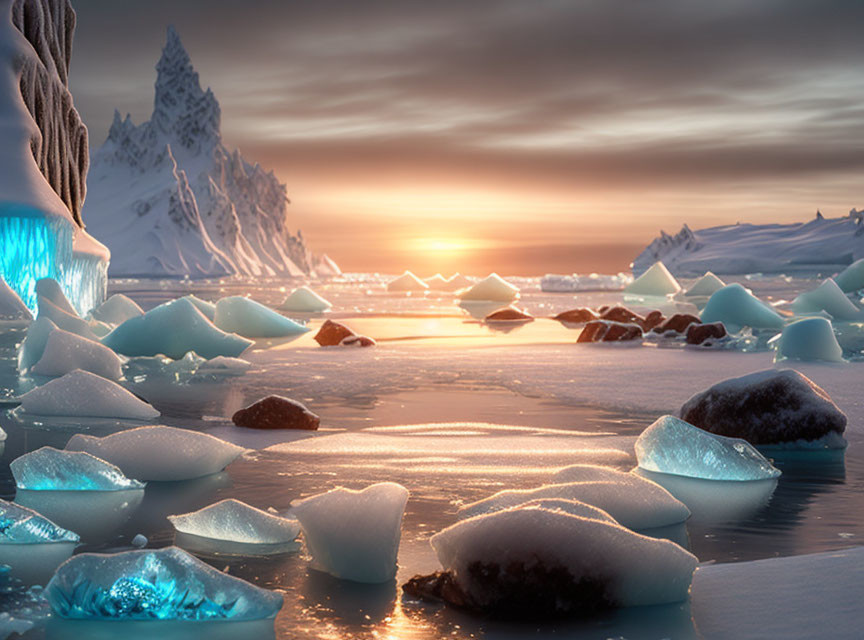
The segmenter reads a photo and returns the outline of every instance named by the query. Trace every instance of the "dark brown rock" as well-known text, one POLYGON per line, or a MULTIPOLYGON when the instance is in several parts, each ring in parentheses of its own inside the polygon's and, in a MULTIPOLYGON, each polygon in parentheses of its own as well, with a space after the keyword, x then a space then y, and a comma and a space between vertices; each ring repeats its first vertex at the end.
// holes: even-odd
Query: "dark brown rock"
POLYGON ((686 332, 688 327, 694 323, 698 324, 702 322, 698 317, 691 314, 675 314, 654 329, 658 333, 664 333, 668 331, 673 331, 682 334, 686 332))
POLYGON ((710 340, 717 340, 726 336, 727 332, 722 322, 716 322, 704 324, 691 324, 688 328, 686 334, 686 343, 693 345, 698 345, 710 340))
POLYGON ((249 406, 236 412, 232 417, 232 421, 237 426, 256 429, 288 429, 317 430, 320 421, 318 416, 311 412, 302 403, 277 395, 271 395, 260 400, 249 406))
POLYGON ((350 328, 340 323, 328 319, 323 324, 313 339, 321 346, 335 346, 340 345, 345 338, 357 335, 350 328))
POLYGON ((641 327, 635 324, 631 324, 600 320, 596 320, 586 324, 586 325, 576 341, 581 343, 590 342, 614 342, 635 340, 641 338, 643 334, 641 327))
POLYGON ((641 326, 645 319, 641 316, 630 310, 625 307, 618 306, 606 309, 601 314, 599 319, 622 323, 633 324, 637 324, 641 326))
POLYGON ((359 335, 346 336, 339 345, 349 347, 369 347, 374 346, 378 343, 370 337, 359 335))
POLYGON ((646 332, 651 330, 661 324, 666 320, 662 313, 658 310, 653 310, 646 315, 642 324, 642 329, 646 332))
POLYGON ((513 307, 505 307, 507 308, 500 309, 486 316, 484 320, 486 322, 529 322, 535 320, 532 316, 513 307))
POLYGON ((589 308, 577 308, 557 314, 553 319, 563 322, 576 324, 589 322, 598 318, 597 314, 589 308))

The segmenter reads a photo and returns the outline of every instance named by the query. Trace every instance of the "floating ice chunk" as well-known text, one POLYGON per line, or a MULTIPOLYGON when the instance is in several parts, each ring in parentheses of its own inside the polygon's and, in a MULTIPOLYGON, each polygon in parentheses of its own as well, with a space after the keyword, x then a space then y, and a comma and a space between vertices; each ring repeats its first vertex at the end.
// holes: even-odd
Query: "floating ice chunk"
POLYGON ((32 315, 30 311, 15 291, 10 288, 3 277, 0 275, 0 320, 9 321, 27 321, 32 320, 32 315))
POLYGON ((302 286, 292 291, 279 308, 281 310, 305 313, 320 313, 329 310, 333 305, 307 286, 302 286))
POLYGON ((594 506, 579 501, 553 498, 541 499, 543 498, 527 502, 514 508, 540 508, 552 511, 560 511, 571 515, 618 524, 613 517, 604 511, 594 506))
POLYGON ((461 301, 483 301, 510 302, 519 297, 519 288, 502 279, 497 273, 493 273, 482 280, 471 286, 468 290, 461 294, 461 301))
POLYGON ((862 289, 864 289, 864 257, 854 262, 846 268, 834 278, 836 283, 842 291, 848 293, 862 289))
POLYGON ((21 409, 30 414, 45 416, 70 416, 143 420, 149 420, 159 416, 159 412, 116 383, 94 374, 80 370, 75 370, 30 391, 21 396, 21 409))
POLYGON ((147 537, 142 534, 136 534, 131 541, 131 545, 137 548, 142 549, 147 546, 149 541, 147 537))
POLYGON ((160 305, 141 316, 127 320, 101 341, 116 352, 129 356, 154 356, 160 354, 176 359, 182 358, 190 350, 207 359, 221 356, 237 357, 253 343, 237 335, 226 333, 218 328, 187 298, 180 298, 160 305))
POLYGON ((101 438, 82 434, 75 434, 66 445, 67 450, 87 452, 119 467, 126 476, 142 481, 175 481, 192 479, 216 473, 222 470, 243 453, 245 449, 205 433, 166 426, 147 426, 119 432, 101 438))
POLYGON ((119 325, 131 318, 143 315, 143 311, 139 305, 123 294, 114 294, 98 307, 92 311, 91 315, 96 320, 111 325, 119 325))
POLYGON ((642 536, 616 524, 536 507, 509 509, 459 522, 433 536, 431 542, 440 562, 464 597, 469 608, 494 614, 544 620, 555 614, 592 614, 608 608, 665 604, 686 600, 697 561, 696 557, 670 541, 642 536))
POLYGON ((684 522, 690 515, 687 507, 658 485, 635 475, 622 473, 615 481, 589 481, 554 484, 526 490, 507 490, 501 491, 488 498, 463 506, 456 515, 461 519, 510 508, 538 499, 558 498, 583 502, 596 507, 606 512, 623 526, 638 530, 667 526, 684 522))
POLYGON ((300 525, 296 519, 277 516, 253 507, 235 499, 226 499, 195 512, 179 515, 172 515, 167 518, 179 534, 184 534, 183 543, 178 538, 178 543, 191 549, 204 548, 214 552, 263 555, 273 554, 296 550, 297 546, 295 542, 300 530, 300 525))
POLYGON ((691 285, 684 295, 688 297, 709 297, 719 290, 726 286, 726 283, 709 270, 704 275, 691 285))
POLYGON ((835 335, 831 321, 821 317, 812 317, 795 321, 784 327, 780 336, 773 339, 768 343, 776 349, 775 361, 790 359, 806 361, 817 361, 844 362, 842 350, 835 335))
POLYGON ((744 440, 720 436, 710 433, 672 416, 667 415, 658 419, 641 434, 634 445, 639 467, 649 471, 711 480, 740 481, 763 480, 777 477, 782 473, 751 445, 744 440))
POLYGON ((115 381, 122 377, 122 364, 120 358, 110 349, 100 343, 57 328, 53 330, 49 335, 39 360, 30 370, 31 374, 53 377, 59 377, 78 369, 115 381))
POLYGON ((248 361, 243 359, 221 356, 204 361, 196 371, 203 374, 229 376, 238 376, 242 375, 251 369, 253 365, 248 361))
POLYGON ((425 283, 429 289, 438 291, 447 290, 449 289, 448 281, 439 272, 433 276, 424 280, 425 283))
POLYGON ((387 290, 392 292, 424 291, 428 289, 428 285, 410 271, 405 271, 402 275, 387 283, 387 290))
POLYGON ((736 333, 746 326, 756 329, 782 329, 785 320, 775 311, 738 283, 726 286, 712 294, 701 314, 702 323, 722 322, 730 332, 736 333))
POLYGON ((21 372, 26 371, 41 359, 50 334, 59 328, 54 322, 43 316, 38 318, 28 326, 24 341, 19 348, 18 355, 18 367, 21 372))
POLYGON ((78 313, 68 299, 57 281, 52 278, 44 278, 36 281, 35 286, 35 292, 40 301, 47 299, 54 305, 64 312, 77 317, 78 313))
POLYGON ((214 323, 220 330, 241 335, 248 338, 274 338, 295 335, 309 331, 308 328, 253 300, 240 296, 234 296, 221 299, 217 302, 214 323))
POLYGON ((215 318, 216 305, 212 302, 206 301, 192 294, 188 294, 182 298, 190 302, 206 317, 212 322, 215 318))
POLYGON ((652 492, 656 484, 631 473, 619 471, 610 467, 587 464, 577 464, 566 467, 555 473, 552 479, 554 484, 593 482, 622 482, 634 486, 641 487, 637 490, 652 492))
POLYGON ((12 575, 22 580, 26 584, 41 583, 51 575, 55 568, 72 554, 80 539, 77 534, 60 527, 31 509, 0 499, 0 564, 10 565, 12 575))
POLYGON ((792 304, 792 309, 797 313, 826 312, 836 321, 864 321, 864 313, 853 304, 833 279, 828 278, 815 289, 803 293, 796 297, 792 304))
POLYGON ((448 290, 457 291, 472 286, 473 282, 459 272, 457 272, 446 280, 448 290))
POLYGON ((113 330, 113 326, 103 322, 91 319, 87 322, 91 330, 97 337, 101 339, 107 335, 113 330))
POLYGON ((409 493, 402 485, 390 482, 371 485, 360 491, 339 488, 303 500, 294 505, 292 512, 300 521, 308 551, 313 556, 313 567, 339 578, 364 583, 381 583, 391 581, 396 575, 402 518, 409 493))
POLYGON ((671 294, 677 293, 681 290, 681 286, 668 270, 662 261, 658 261, 640 276, 624 288, 625 293, 646 296, 655 296, 662 297, 671 294))
POLYGON ((119 468, 86 452, 64 451, 46 446, 18 457, 9 465, 18 489, 26 490, 57 491, 119 491, 131 489, 143 489, 144 485, 140 482, 127 478, 119 468))
POLYGON ((119 620, 186 620, 190 621, 223 620, 237 621, 273 618, 281 608, 283 600, 281 594, 261 588, 217 570, 176 547, 169 547, 158 550, 137 550, 114 554, 79 554, 64 563, 45 588, 44 594, 56 614, 64 618, 119 620))
POLYGON ((49 300, 39 297, 38 317, 44 317, 51 320, 57 327, 64 330, 81 336, 91 340, 97 340, 96 336, 87 322, 78 316, 68 313, 55 305, 49 300))

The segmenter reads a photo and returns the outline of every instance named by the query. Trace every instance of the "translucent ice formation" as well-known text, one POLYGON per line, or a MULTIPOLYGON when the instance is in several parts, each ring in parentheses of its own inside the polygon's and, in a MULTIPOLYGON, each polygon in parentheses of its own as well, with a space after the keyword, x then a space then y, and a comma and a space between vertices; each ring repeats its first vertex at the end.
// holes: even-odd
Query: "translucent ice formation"
POLYGON ((429 288, 427 284, 410 271, 405 271, 402 275, 387 283, 387 290, 391 292, 425 291, 429 288))
POLYGON ((463 506, 458 512, 458 517, 462 519, 510 508, 538 499, 558 498, 583 502, 596 507, 606 512, 623 526, 638 530, 667 526, 684 522, 690 515, 687 507, 658 485, 632 474, 623 474, 614 481, 598 480, 547 485, 534 489, 501 491, 488 498, 463 506))
POLYGON ((215 318, 215 313, 216 307, 214 303, 202 299, 192 294, 183 297, 183 299, 187 300, 193 304, 203 314, 212 322, 215 318))
POLYGON ((236 357, 253 343, 249 340, 220 330, 187 298, 180 298, 160 305, 141 316, 128 319, 103 339, 102 343, 117 352, 129 356, 153 356, 161 354, 178 360, 191 350, 207 359, 222 356, 236 357))
POLYGON ((92 311, 91 315, 94 319, 109 325, 119 325, 131 318, 143 315, 143 311, 139 305, 125 295, 117 293, 111 296, 102 304, 92 311))
POLYGON ((82 434, 75 434, 66 445, 67 450, 87 452, 120 468, 127 477, 143 481, 175 481, 192 479, 216 473, 223 470, 246 450, 206 433, 165 426, 147 426, 119 432, 101 438, 82 434))
POLYGON ((179 534, 184 534, 184 539, 178 538, 178 544, 193 549, 203 548, 214 552, 262 555, 273 554, 296 550, 296 540, 301 527, 296 519, 277 516, 234 499, 226 499, 192 513, 168 516, 168 519, 179 534))
POLYGON ((330 309, 333 305, 307 286, 302 286, 292 291, 279 308, 281 310, 305 313, 321 313, 330 309))
POLYGON ((142 420, 149 420, 161 415, 152 406, 141 400, 116 383, 94 374, 85 371, 75 370, 30 391, 21 396, 21 408, 28 414, 44 416, 69 416, 142 420))
POLYGON ((702 323, 722 322, 730 332, 737 332, 746 326, 756 329, 782 329, 784 322, 783 318, 775 311, 738 283, 726 286, 713 293, 701 314, 702 323))
POLYGON ((64 451, 49 447, 44 447, 18 457, 9 465, 18 489, 48 491, 120 491, 132 489, 143 489, 144 485, 140 482, 127 478, 119 468, 86 452, 64 451))
POLYGON ((836 283, 842 291, 847 293, 859 290, 864 288, 864 257, 854 262, 846 268, 839 274, 835 278, 836 283))
POLYGON ((776 349, 775 361, 790 359, 805 361, 815 361, 844 362, 842 350, 835 335, 831 321, 826 318, 818 317, 812 317, 795 321, 784 327, 780 336, 773 339, 768 343, 776 349))
POLYGON ((709 297, 719 290, 726 286, 724 282, 712 272, 708 271, 688 288, 684 294, 686 297, 709 297))
POLYGON ((483 301, 510 302, 519 297, 519 288, 502 279, 497 273, 493 273, 482 280, 471 286, 468 290, 461 294, 462 301, 483 301))
POLYGON ((77 534, 60 527, 31 509, 12 503, 0 499, 0 563, 11 566, 12 575, 20 579, 26 584, 44 583, 58 565, 68 558, 81 540, 77 534))
POLYGON ((21 372, 26 371, 41 359, 50 334, 59 328, 54 322, 43 316, 39 317, 28 326, 26 335, 24 340, 19 348, 18 357, 18 367, 21 372))
POLYGON ((217 303, 214 322, 217 327, 225 332, 238 334, 248 338, 275 338, 301 334, 310 329, 253 300, 239 295, 220 299, 217 303))
POLYGON ((797 313, 809 313, 823 311, 827 313, 836 321, 864 321, 864 313, 853 304, 833 279, 828 278, 815 289, 803 293, 796 297, 792 304, 792 309, 797 313))
POLYGON ((307 548, 313 558, 313 567, 339 578, 364 583, 381 583, 391 581, 396 575, 402 518, 409 493, 407 489, 398 484, 388 482, 371 485, 360 491, 340 488, 302 500, 295 505, 292 512, 300 521, 307 548))
POLYGON ((668 270, 662 262, 658 261, 630 284, 624 288, 624 293, 643 296, 655 296, 662 297, 671 294, 677 293, 681 290, 681 286, 668 270))
POLYGON ((660 418, 645 430, 636 441, 635 450, 639 467, 649 471, 711 480, 740 481, 763 480, 777 477, 782 473, 751 445, 744 440, 720 436, 710 433, 672 416, 667 415, 660 418))
POLYGON ((5 321, 28 321, 32 319, 32 314, 16 292, 9 287, 4 278, 0 274, 0 320, 5 321))
POLYGON ((158 550, 138 550, 115 554, 79 554, 60 566, 43 593, 56 614, 64 618, 116 620, 183 620, 194 621, 217 620, 243 621, 275 617, 283 602, 281 594, 258 587, 213 568, 176 547, 170 547, 158 550))
POLYGON ((112 350, 99 343, 60 329, 55 329, 49 334, 40 358, 29 371, 33 374, 51 377, 59 377, 78 369, 115 381, 122 377, 121 360, 112 350))

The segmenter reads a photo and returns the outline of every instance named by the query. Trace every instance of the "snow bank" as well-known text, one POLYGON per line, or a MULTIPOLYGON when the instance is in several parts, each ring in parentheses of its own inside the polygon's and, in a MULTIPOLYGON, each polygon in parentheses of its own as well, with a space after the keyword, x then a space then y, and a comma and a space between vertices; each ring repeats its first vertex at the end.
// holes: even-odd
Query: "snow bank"
POLYGON ((21 396, 21 409, 31 415, 149 420, 160 416, 159 412, 116 383, 94 374, 85 371, 75 370, 30 391, 21 396))

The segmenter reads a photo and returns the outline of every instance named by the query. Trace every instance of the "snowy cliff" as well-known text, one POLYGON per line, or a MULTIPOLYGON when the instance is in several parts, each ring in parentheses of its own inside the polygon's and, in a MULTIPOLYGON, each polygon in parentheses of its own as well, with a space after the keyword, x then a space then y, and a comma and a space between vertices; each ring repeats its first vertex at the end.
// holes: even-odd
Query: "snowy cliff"
POLYGON ((237 150, 229 151, 221 141, 221 109, 211 89, 202 90, 198 77, 176 31, 169 27, 165 46, 158 64, 153 113, 149 121, 137 125, 117 112, 105 142, 92 156, 85 215, 94 233, 112 249, 111 275, 211 277, 229 274, 256 275, 311 275, 322 259, 311 256, 300 233, 292 234, 286 226, 287 190, 272 173, 246 161, 237 150))
POLYGON ((643 250, 633 263, 633 272, 637 277, 660 259, 673 274, 680 276, 694 276, 709 271, 719 274, 772 273, 831 273, 841 270, 864 255, 864 216, 854 208, 846 218, 825 219, 820 213, 808 223, 755 225, 751 224, 738 224, 691 231, 686 224, 679 233, 673 236, 664 232, 643 250))

